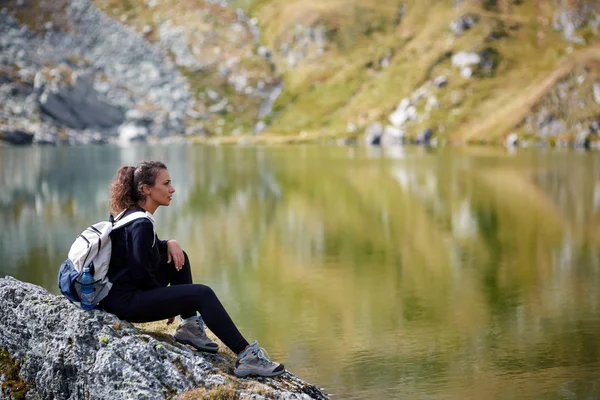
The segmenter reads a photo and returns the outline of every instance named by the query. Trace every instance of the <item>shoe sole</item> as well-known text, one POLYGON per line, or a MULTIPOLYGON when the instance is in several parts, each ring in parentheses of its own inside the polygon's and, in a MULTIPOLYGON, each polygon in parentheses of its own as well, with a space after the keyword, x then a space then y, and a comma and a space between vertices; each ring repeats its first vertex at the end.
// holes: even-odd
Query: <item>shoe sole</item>
POLYGON ((218 352, 218 346, 216 347, 201 347, 196 345, 190 341, 186 340, 180 340, 176 338, 174 338, 177 342, 182 344, 189 345, 195 348, 196 350, 210 353, 214 354, 218 352))
POLYGON ((233 374, 237 377, 242 378, 250 376, 272 377, 278 376, 286 372, 285 368, 283 370, 276 372, 268 372, 263 374, 259 374, 255 372, 241 373, 237 373, 235 370, 233 374))

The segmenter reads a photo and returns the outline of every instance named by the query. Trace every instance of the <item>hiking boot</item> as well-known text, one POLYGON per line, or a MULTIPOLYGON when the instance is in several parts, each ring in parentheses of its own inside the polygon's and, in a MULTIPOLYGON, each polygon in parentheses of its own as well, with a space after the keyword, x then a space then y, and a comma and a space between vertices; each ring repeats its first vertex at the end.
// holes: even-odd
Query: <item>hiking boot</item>
POLYGON ((234 374, 238 377, 245 377, 249 375, 255 375, 267 377, 277 376, 283 374, 285 371, 284 365, 270 361, 266 353, 263 348, 258 347, 258 342, 254 341, 250 346, 239 355, 234 370, 234 374))
POLYGON ((218 345, 208 338, 205 331, 204 323, 201 317, 198 316, 194 319, 178 326, 173 336, 176 341, 183 344, 191 345, 198 350, 213 353, 217 353, 218 349, 218 345))

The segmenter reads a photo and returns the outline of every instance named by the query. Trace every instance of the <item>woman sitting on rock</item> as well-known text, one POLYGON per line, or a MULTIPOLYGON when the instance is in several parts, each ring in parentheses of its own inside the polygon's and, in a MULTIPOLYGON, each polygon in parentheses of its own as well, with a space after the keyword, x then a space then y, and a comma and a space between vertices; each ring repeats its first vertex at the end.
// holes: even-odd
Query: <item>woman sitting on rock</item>
POLYGON ((111 207, 114 216, 125 210, 124 216, 137 211, 146 211, 147 218, 136 219, 128 225, 111 233, 112 253, 108 276, 113 285, 107 297, 101 301, 100 308, 130 322, 148 322, 166 319, 170 325, 178 314, 183 319, 173 335, 176 341, 193 346, 199 350, 216 353, 219 346, 208 338, 205 332, 203 320, 214 334, 239 357, 234 369, 235 376, 243 377, 248 375, 275 376, 282 374, 285 370, 283 365, 269 360, 255 341, 250 345, 238 330, 212 289, 202 284, 193 284, 190 265, 187 255, 175 240, 159 240, 155 232, 153 215, 159 206, 168 206, 175 191, 165 164, 157 161, 144 161, 135 166, 124 166, 119 169, 111 188, 111 207))

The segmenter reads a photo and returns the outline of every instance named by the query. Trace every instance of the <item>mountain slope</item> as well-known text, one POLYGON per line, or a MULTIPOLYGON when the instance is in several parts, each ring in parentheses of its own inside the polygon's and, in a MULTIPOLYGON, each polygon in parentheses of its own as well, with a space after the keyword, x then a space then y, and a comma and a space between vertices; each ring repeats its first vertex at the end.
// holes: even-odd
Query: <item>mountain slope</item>
POLYGON ((0 130, 32 132, 40 142, 41 132, 53 132, 49 140, 65 136, 71 143, 89 135, 107 140, 183 134, 211 138, 291 137, 360 137, 367 131, 369 139, 387 144, 410 140, 461 143, 495 143, 505 141, 507 136, 561 143, 583 138, 586 143, 600 131, 600 68, 599 57, 600 5, 596 0, 233 0, 192 0, 180 3, 174 0, 2 0, 0 18, 11 18, 27 30, 22 32, 15 25, 0 45, 0 100, 0 130), (68 102, 81 93, 90 93, 90 84, 94 89, 82 122, 75 105, 58 113, 46 104, 49 92, 68 102), (95 25, 110 18, 117 29, 88 29, 90 12, 95 25), (107 128, 88 116, 99 108, 112 122, 107 128), (29 43, 25 59, 19 57, 19 43, 29 43), (67 43, 79 43, 70 52, 67 43))

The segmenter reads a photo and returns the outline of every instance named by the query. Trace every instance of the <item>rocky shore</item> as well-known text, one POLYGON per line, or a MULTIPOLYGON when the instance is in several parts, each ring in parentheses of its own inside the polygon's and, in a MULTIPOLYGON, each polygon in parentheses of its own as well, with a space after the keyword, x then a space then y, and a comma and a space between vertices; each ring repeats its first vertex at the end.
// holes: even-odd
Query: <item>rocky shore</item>
POLYGON ((327 399, 328 395, 315 386, 303 381, 289 372, 278 378, 237 379, 231 372, 231 362, 221 356, 197 352, 175 342, 165 335, 155 335, 141 330, 111 314, 96 310, 85 312, 62 296, 55 296, 38 286, 7 277, 0 279, 0 380, 1 398, 63 399, 118 399, 125 398, 170 399, 186 394, 201 393, 204 398, 301 399, 327 399))

